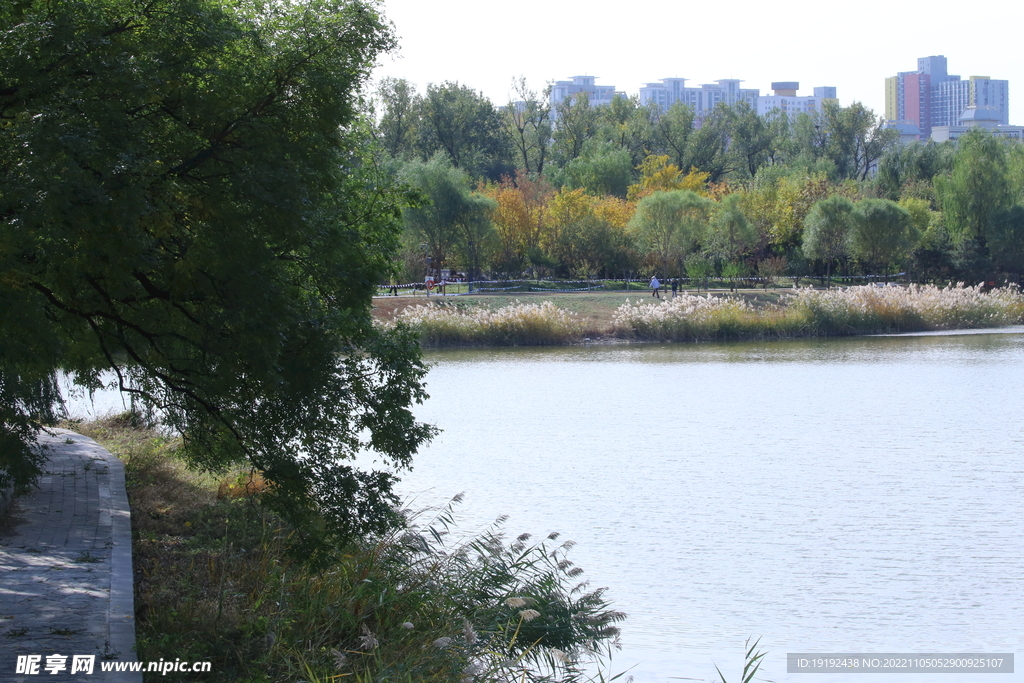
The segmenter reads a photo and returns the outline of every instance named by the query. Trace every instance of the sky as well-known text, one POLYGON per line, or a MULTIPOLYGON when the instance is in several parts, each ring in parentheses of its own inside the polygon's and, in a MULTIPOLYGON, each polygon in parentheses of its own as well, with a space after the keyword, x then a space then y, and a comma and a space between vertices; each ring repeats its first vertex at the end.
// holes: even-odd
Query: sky
POLYGON ((1010 81, 1010 124, 1024 125, 1024 57, 1017 2, 994 0, 979 4, 912 0, 866 3, 800 0, 705 2, 659 0, 580 3, 566 0, 517 0, 513 3, 472 0, 382 0, 384 14, 395 25, 400 47, 394 55, 383 55, 373 77, 408 78, 422 94, 428 83, 455 81, 484 93, 496 106, 510 102, 512 80, 522 76, 539 93, 547 83, 580 75, 595 75, 598 82, 635 96, 643 83, 681 76, 692 86, 732 77, 767 96, 772 81, 799 81, 799 95, 811 95, 814 86, 835 86, 843 107, 858 100, 881 116, 884 112, 884 79, 901 71, 915 71, 918 56, 945 55, 950 74, 987 76, 1010 81))

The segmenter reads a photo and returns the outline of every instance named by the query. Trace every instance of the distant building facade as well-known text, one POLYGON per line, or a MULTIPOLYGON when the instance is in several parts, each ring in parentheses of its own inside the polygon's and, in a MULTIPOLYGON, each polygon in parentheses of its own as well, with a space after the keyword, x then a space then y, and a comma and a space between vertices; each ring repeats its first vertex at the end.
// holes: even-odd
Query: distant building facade
POLYGON ((640 88, 639 97, 641 105, 655 104, 665 113, 675 102, 681 102, 691 107, 698 118, 702 118, 710 113, 720 103, 732 106, 745 101, 753 110, 757 111, 760 95, 759 90, 739 87, 742 81, 737 79, 720 79, 711 84, 704 84, 698 87, 686 87, 686 78, 666 78, 658 82, 647 83, 640 88))
MULTIPOLYGON (((712 112, 719 103, 731 106, 744 103, 761 116, 777 111, 791 115, 820 112, 827 101, 837 102, 835 86, 815 87, 811 96, 798 96, 799 82, 772 82, 773 95, 762 96, 758 89, 740 87, 743 81, 739 79, 722 79, 695 87, 688 87, 686 78, 674 77, 644 84, 639 90, 639 101, 642 106, 654 105, 664 113, 674 104, 679 102, 692 108, 698 121, 712 112)), ((591 106, 606 106, 617 96, 626 97, 626 93, 618 90, 613 85, 597 85, 595 76, 574 76, 569 80, 555 81, 551 86, 549 98, 552 119, 557 121, 557 105, 582 94, 586 96, 591 106)))
POLYGON ((798 96, 799 82, 773 82, 771 86, 774 94, 759 97, 756 110, 759 115, 763 116, 777 112, 791 116, 803 113, 809 114, 822 111, 825 103, 829 101, 838 103, 836 96, 836 88, 831 86, 815 87, 813 91, 813 96, 798 96))
POLYGON ((956 126, 937 126, 933 127, 930 138, 937 142, 943 142, 949 140, 954 140, 963 135, 973 128, 984 128, 993 135, 1006 139, 1018 141, 1024 140, 1024 126, 1013 126, 1002 123, 1001 114, 996 107, 982 107, 968 106, 961 115, 956 126))
POLYGON ((591 106, 602 106, 610 104, 615 96, 626 96, 624 92, 615 90, 615 86, 607 85, 597 85, 595 76, 573 76, 569 81, 556 81, 551 87, 549 98, 552 119, 557 120, 557 105, 567 100, 573 99, 582 93, 586 96, 591 106))
POLYGON ((1008 93, 1008 81, 993 79, 986 76, 972 76, 964 81, 957 75, 948 75, 947 60, 943 55, 919 58, 917 71, 900 73, 885 80, 885 117, 888 121, 910 123, 917 125, 921 132, 921 139, 931 138, 932 129, 938 127, 955 127, 959 125, 961 116, 969 107, 982 108, 990 115, 994 112, 1001 125, 1008 125, 1009 116, 1008 93))

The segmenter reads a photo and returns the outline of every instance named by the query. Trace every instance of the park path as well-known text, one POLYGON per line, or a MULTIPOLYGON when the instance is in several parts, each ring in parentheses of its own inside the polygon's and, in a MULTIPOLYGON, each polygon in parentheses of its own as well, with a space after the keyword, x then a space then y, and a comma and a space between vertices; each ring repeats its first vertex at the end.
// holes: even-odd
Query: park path
POLYGON ((141 673, 101 671, 103 661, 136 661, 134 621, 130 517, 122 463, 91 439, 67 430, 55 429, 40 435, 39 442, 47 447, 49 458, 38 489, 15 499, 7 515, 0 522, 0 682, 62 681, 140 683, 141 673), (18 673, 18 657, 39 656, 37 673, 18 673), (72 675, 75 655, 87 656, 78 662, 79 669, 88 664, 88 655, 93 655, 92 674, 80 670, 72 675), (54 673, 46 668, 53 663, 54 673))

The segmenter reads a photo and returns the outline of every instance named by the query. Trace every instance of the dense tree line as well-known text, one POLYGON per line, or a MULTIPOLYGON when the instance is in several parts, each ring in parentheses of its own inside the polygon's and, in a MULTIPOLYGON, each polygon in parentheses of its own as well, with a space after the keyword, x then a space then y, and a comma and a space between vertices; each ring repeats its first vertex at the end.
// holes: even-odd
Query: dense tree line
POLYGON ((1020 147, 975 130, 956 143, 900 145, 896 133, 859 102, 847 107, 827 102, 819 113, 788 116, 780 111, 761 117, 747 105, 720 106, 703 118, 679 102, 664 112, 624 96, 597 108, 581 95, 554 106, 520 79, 514 83, 514 102, 498 107, 469 87, 451 82, 430 86, 421 94, 405 80, 389 79, 380 84, 375 96, 376 134, 387 166, 421 192, 422 205, 405 211, 405 254, 401 277, 412 281, 442 267, 498 277, 517 277, 527 273, 570 277, 619 276, 624 272, 670 276, 752 276, 910 273, 915 279, 976 281, 1004 277, 1015 279, 1024 267, 1024 153, 1020 147), (466 216, 446 218, 429 206, 465 206, 466 216))

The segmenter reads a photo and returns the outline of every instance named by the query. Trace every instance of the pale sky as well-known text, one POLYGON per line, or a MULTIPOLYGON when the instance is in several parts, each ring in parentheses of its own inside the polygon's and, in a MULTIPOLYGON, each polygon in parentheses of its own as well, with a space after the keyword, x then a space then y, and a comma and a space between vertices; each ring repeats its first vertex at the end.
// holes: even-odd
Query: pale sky
POLYGON ((421 94, 429 82, 457 81, 485 94, 498 106, 509 102, 512 79, 521 76, 539 93, 547 82, 582 75, 598 76, 597 82, 635 95, 643 83, 669 77, 685 77, 691 87, 725 78, 736 78, 767 95, 772 81, 799 81, 799 95, 811 95, 814 86, 835 86, 843 107, 859 100, 880 115, 884 114, 884 79, 901 71, 915 71, 918 56, 945 55, 950 74, 987 76, 1010 81, 1010 124, 1024 125, 1024 36, 1018 18, 1020 4, 1006 0, 973 3, 912 0, 868 3, 795 0, 721 2, 650 0, 643 2, 577 2, 533 0, 490 2, 475 0, 383 0, 384 14, 396 25, 400 48, 396 55, 384 55, 374 77, 403 77, 416 84, 421 94))

